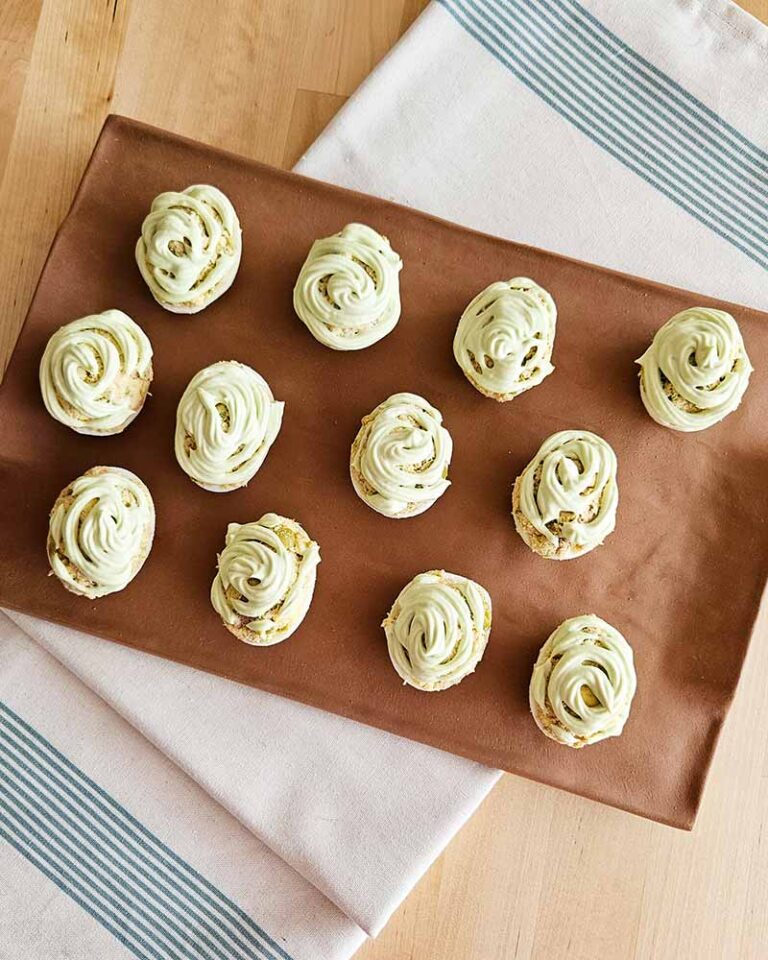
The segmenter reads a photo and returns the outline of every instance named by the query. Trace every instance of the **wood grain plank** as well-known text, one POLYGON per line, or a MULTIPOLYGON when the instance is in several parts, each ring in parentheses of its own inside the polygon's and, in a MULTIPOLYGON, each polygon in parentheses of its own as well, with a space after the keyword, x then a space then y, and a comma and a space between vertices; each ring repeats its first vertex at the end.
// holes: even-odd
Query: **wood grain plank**
POLYGON ((216 4, 178 0, 158 3, 153 0, 135 0, 117 77, 114 110, 277 166, 282 163, 311 15, 311 7, 299 0, 285 2, 222 0, 216 4))
POLYGON ((738 5, 742 7, 758 19, 765 23, 768 23, 768 0, 740 0, 738 5))
POLYGON ((349 97, 399 38, 405 6, 404 0, 390 0, 386 4, 377 0, 346 0, 341 41, 341 59, 334 92, 349 97))
MULTIPOLYGON (((307 91, 329 94, 335 94, 342 58, 342 45, 346 8, 346 0, 312 0, 307 27, 308 31, 308 39, 303 56, 299 78, 299 87, 307 91)), ((355 57, 361 56, 361 50, 355 50, 355 57)))
POLYGON ((17 115, 32 52, 38 20, 42 7, 42 0, 8 0, 0 6, 0 83, 0 172, 4 168, 16 123, 17 115))
POLYGON ((45 258, 53 233, 65 214, 111 101, 114 75, 125 24, 125 5, 117 0, 73 0, 69 4, 46 0, 40 14, 26 82, 0 188, 0 204, 4 217, 4 229, 0 237, 0 260, 5 266, 4 282, 0 288, 0 370, 4 370, 45 258))
POLYGON ((406 31, 421 12, 425 9, 428 4, 429 0, 404 0, 402 17, 401 18, 399 32, 401 36, 406 31))
POLYGON ((307 44, 301 68, 300 87, 307 90, 345 96, 350 95, 381 59, 424 7, 428 0, 390 0, 384 3, 379 0, 315 0, 311 6, 309 29, 311 42, 307 44))
POLYGON ((330 121, 335 114, 346 101, 346 97, 300 89, 296 93, 282 166, 289 169, 293 166, 330 121))

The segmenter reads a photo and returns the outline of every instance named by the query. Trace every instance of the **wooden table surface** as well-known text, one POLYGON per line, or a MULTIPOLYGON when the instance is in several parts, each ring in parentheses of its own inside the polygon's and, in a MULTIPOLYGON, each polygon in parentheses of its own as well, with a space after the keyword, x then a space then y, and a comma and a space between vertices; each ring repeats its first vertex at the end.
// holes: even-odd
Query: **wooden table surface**
MULTIPOLYGON (((128 0, 0 0, 0 208, 3 212, 0 261, 5 264, 0 293, 0 370, 5 367, 55 229, 65 214, 106 113, 119 112, 278 166, 290 167, 426 3, 422 0, 128 0)), ((695 960, 768 958, 768 739, 762 726, 768 707, 768 619, 765 602, 745 672, 715 760, 697 827, 689 835, 507 775, 394 916, 384 933, 359 951, 360 960, 506 960, 513 958, 695 960)), ((745 8, 768 23, 768 0, 743 0, 745 8)))

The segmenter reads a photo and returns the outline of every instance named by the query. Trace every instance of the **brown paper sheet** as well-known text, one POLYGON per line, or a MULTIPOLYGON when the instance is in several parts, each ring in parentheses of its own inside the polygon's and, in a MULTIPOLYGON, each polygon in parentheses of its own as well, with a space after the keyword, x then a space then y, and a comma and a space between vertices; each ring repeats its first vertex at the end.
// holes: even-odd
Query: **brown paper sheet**
POLYGON ((718 734, 737 682, 768 569, 768 316, 732 305, 756 370, 742 408, 711 430, 686 436, 654 425, 639 401, 635 361, 663 320, 703 298, 459 228, 412 210, 266 167, 115 116, 107 121, 73 206, 53 245, 0 395, 0 603, 320 707, 660 821, 691 827, 718 734), (111 307, 124 309, 147 331, 155 350, 153 393, 140 417, 120 437, 80 437, 48 417, 40 397, 36 371, 47 338, 62 322, 111 307), (48 573, 45 545, 49 509, 62 486, 95 464, 121 465, 139 473, 155 497, 158 525, 153 552, 140 574, 123 592, 94 602, 71 595, 48 573), (543 738, 528 713, 527 685, 538 647, 561 619, 592 611, 619 627, 634 647, 639 689, 623 736, 574 752, 543 738), (209 588, 228 521, 251 521, 269 510, 296 517, 320 544, 322 556, 314 602, 303 626, 288 642, 265 650, 241 644, 221 626, 208 600, 209 588), (595 553, 561 564, 537 557, 519 540, 510 517, 510 485, 548 434, 570 427, 587 428, 607 438, 618 455, 620 499, 616 532, 595 553), (283 428, 261 471, 246 489, 220 496, 195 488, 173 460, 175 404, 193 373, 219 359, 239 359, 260 371, 286 406, 283 428), (230 195, 244 227, 244 252, 239 277, 224 297, 195 317, 176 317, 155 305, 136 268, 132 252, 143 217, 157 192, 210 181, 230 195), (386 234, 402 257, 402 318, 394 333, 365 351, 341 354, 318 345, 292 312, 292 285, 311 242, 357 219, 386 234), (428 695, 402 685, 390 665, 380 623, 399 590, 416 572, 439 567, 477 579, 490 591, 495 606, 491 639, 478 672, 450 691, 428 695), (348 477, 349 448, 362 416, 395 391, 417 391, 440 409, 455 441, 450 490, 423 516, 398 522, 382 518, 357 499, 348 477), (552 292, 559 309, 553 374, 541 385, 506 405, 484 398, 467 383, 452 358, 452 336, 462 308, 486 283, 527 274, 552 292))

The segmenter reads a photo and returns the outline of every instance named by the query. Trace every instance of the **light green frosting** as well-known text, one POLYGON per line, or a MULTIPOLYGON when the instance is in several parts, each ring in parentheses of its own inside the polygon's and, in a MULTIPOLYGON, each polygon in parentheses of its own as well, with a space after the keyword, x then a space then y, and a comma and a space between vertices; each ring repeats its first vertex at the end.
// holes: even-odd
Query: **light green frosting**
POLYGON ((344 227, 340 233, 315 241, 301 270, 294 289, 293 301, 296 313, 317 340, 332 349, 344 351, 362 349, 380 340, 394 329, 400 317, 399 273, 403 263, 386 239, 370 227, 359 223, 352 223, 344 227))
POLYGON ((70 591, 93 599, 122 590, 137 574, 150 550, 155 529, 155 511, 151 495, 141 480, 130 471, 116 467, 95 467, 76 479, 58 498, 50 515, 48 553, 52 571, 70 591))
POLYGON ((59 328, 48 341, 40 363, 39 378, 42 396, 47 410, 55 419, 79 433, 90 435, 118 434, 135 418, 143 404, 152 374, 152 347, 146 335, 132 319, 120 310, 111 309, 98 314, 82 317, 59 328))
POLYGON ((614 529, 618 502, 617 463, 614 451, 604 439, 588 431, 568 430, 553 434, 548 438, 517 480, 520 514, 547 543, 554 559, 567 559, 587 552, 598 546, 614 529))
POLYGON ((550 636, 541 649, 532 673, 529 693, 531 710, 537 724, 546 735, 559 743, 578 748, 622 733, 637 686, 632 649, 620 632, 599 617, 590 614, 571 618, 563 622, 550 636))
POLYGON ((452 453, 452 438, 442 423, 442 415, 422 397, 409 393, 397 393, 381 403, 365 418, 351 449, 350 474, 356 493, 373 509, 389 518, 402 518, 424 513, 450 486, 447 476, 452 453))
POLYGON ((170 312, 188 314, 197 312, 222 295, 232 285, 240 263, 242 248, 242 234, 237 214, 227 196, 215 187, 201 184, 191 186, 180 192, 165 192, 155 198, 143 223, 135 254, 140 272, 156 301, 170 312))
POLYGON ((200 486, 215 492, 227 491, 247 484, 260 468, 281 427, 284 404, 275 400, 267 382, 249 366, 235 361, 220 361, 201 370, 190 381, 178 405, 175 438, 175 453, 179 465, 200 486))
POLYGON ((471 580, 445 571, 431 571, 415 576, 401 592, 383 623, 392 664, 405 683, 424 691, 439 691, 458 683, 475 669, 482 656, 490 633, 492 617, 491 597, 483 587, 471 580))
POLYGON ((506 401, 539 384, 554 370, 551 359, 555 333, 557 311, 551 295, 531 279, 520 277, 493 283, 475 297, 464 311, 458 325, 453 342, 454 357, 467 378, 480 392, 501 401, 506 401))
POLYGON ((641 397, 648 413, 659 424, 679 431, 692 432, 705 429, 719 422, 738 407, 747 388, 752 370, 737 323, 730 314, 713 308, 695 307, 676 314, 659 329, 648 349, 637 362, 641 366, 640 381, 641 397))
POLYGON ((287 639, 303 621, 312 600, 320 556, 318 544, 311 540, 301 525, 291 519, 269 512, 256 521, 244 524, 231 523, 228 527, 224 551, 218 556, 218 571, 211 587, 211 604, 225 623, 238 629, 238 636, 246 642, 261 646, 273 645, 287 639))

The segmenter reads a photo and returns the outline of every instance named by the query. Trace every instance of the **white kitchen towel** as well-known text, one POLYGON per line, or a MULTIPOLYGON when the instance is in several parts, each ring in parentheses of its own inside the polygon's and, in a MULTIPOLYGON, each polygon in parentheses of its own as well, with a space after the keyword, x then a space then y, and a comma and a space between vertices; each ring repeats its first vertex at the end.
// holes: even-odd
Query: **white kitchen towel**
POLYGON ((362 930, 110 708, 39 645, 0 612, 0 836, 7 842, 0 845, 0 959, 5 960, 160 960, 334 960, 349 957, 366 937, 362 930))
MULTIPOLYGON (((395 199, 483 230, 734 300, 768 307, 766 248, 768 31, 730 3, 687 0, 525 0, 449 0, 431 5, 298 165, 303 173, 395 199)), ((65 675, 54 702, 76 696, 81 684, 101 694, 98 702, 119 730, 107 751, 78 753, 99 740, 86 725, 78 739, 78 719, 46 726, 47 683, 22 672, 11 708, 154 834, 280 944, 297 936, 293 957, 337 959, 349 954, 364 930, 375 931, 495 780, 495 772, 298 705, 25 618, 39 653, 53 656, 65 675), (303 920, 288 909, 278 918, 268 883, 261 882, 260 904, 229 884, 204 822, 193 826, 196 803, 180 809, 200 847, 189 844, 172 814, 163 821, 139 792, 130 793, 123 779, 141 783, 139 745, 176 761, 167 769, 218 802, 218 816, 236 820, 294 869, 293 882, 307 877, 355 923, 317 909, 316 937, 328 936, 324 949, 302 940, 303 920), (120 731, 133 746, 117 746, 120 731)), ((49 945, 47 909, 34 910, 35 898, 55 889, 42 883, 28 861, 19 880, 19 905, 27 904, 32 921, 17 925, 49 945)), ((0 920, 0 955, 27 957, 8 946, 10 925, 0 920)), ((104 942, 102 952, 82 948, 79 956, 111 957, 104 942)), ((79 957, 76 948, 41 955, 79 957)), ((149 789, 162 809, 162 786, 149 789)), ((208 956, 188 950, 161 956, 208 956)), ((262 878, 259 855, 248 862, 262 878)), ((241 869, 234 854, 228 869, 241 869)), ((67 934, 77 944, 77 928, 67 934)))
POLYGON ((768 29, 727 0, 442 0, 433 2, 297 165, 299 172, 402 202, 489 233, 725 299, 768 310, 768 29))
POLYGON ((375 934, 450 838, 460 828, 499 776, 486 767, 300 704, 31 617, 9 612, 15 623, 181 769, 222 806, 369 934, 375 934))

